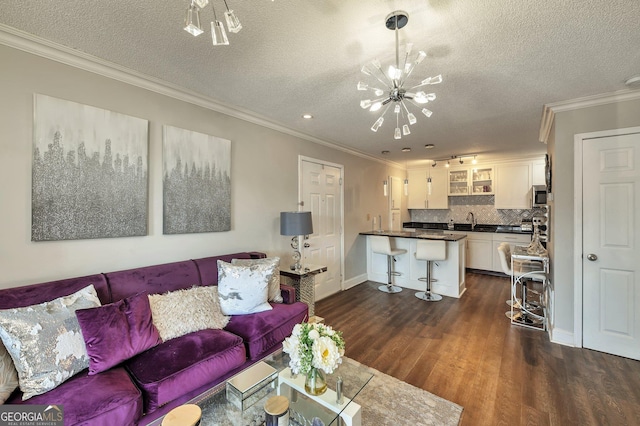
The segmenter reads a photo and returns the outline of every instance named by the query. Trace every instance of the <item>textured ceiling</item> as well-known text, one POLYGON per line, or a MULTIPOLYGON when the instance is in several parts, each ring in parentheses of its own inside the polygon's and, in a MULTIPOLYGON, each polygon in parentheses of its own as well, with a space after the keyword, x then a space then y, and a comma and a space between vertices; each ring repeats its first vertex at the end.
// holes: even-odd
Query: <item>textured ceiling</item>
MULTIPOLYGON (((544 2, 521 0, 366 0, 226 0, 244 26, 238 34, 228 34, 230 46, 212 46, 208 24, 213 16, 210 5, 201 13, 206 32, 196 39, 181 29, 188 0, 128 0, 91 2, 78 0, 1 0, 0 23, 185 88, 305 134, 387 160, 410 164, 457 155, 478 154, 483 158, 543 154, 547 147, 537 140, 543 104, 623 90, 625 79, 640 73, 640 0, 553 0, 544 2), (444 83, 431 87, 438 97, 429 107, 435 113, 428 119, 416 112, 418 121, 401 141, 393 140, 394 116, 389 112, 384 126, 375 134, 369 129, 378 115, 359 108, 359 101, 367 96, 356 90, 356 82, 365 78, 358 70, 376 57, 386 66, 394 60, 394 33, 384 27, 385 16, 396 9, 409 12, 409 24, 400 31, 400 43, 411 42, 416 50, 426 50, 428 58, 413 71, 415 80, 442 73, 444 83), (303 113, 313 114, 314 120, 301 119, 303 113), (405 146, 413 149, 408 155, 399 151, 405 146), (436 148, 426 151, 424 144, 434 144, 436 148), (392 151, 383 157, 381 150, 392 151)), ((224 9, 223 0, 212 0, 220 17, 224 9)))

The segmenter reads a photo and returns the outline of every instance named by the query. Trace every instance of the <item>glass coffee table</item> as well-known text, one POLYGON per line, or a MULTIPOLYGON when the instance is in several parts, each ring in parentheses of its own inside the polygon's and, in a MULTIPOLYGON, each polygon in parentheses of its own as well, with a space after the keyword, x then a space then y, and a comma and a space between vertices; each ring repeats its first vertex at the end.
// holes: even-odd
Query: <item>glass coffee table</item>
MULTIPOLYGON (((360 426, 360 406, 352 401, 374 376, 367 367, 346 359, 332 375, 326 375, 328 390, 322 396, 312 397, 304 392, 304 379, 302 375, 292 376, 288 367, 290 357, 280 350, 261 360, 277 371, 276 379, 254 388, 255 394, 243 404, 227 399, 227 383, 242 375, 250 368, 204 392, 187 403, 196 404, 203 410, 200 426, 259 426, 265 424, 264 404, 267 399, 278 394, 286 396, 289 400, 289 417, 291 426, 326 426, 333 425, 360 426), (342 404, 337 403, 335 391, 337 378, 342 376, 344 400, 342 404)), ((152 425, 161 425, 162 418, 153 421, 152 425)))

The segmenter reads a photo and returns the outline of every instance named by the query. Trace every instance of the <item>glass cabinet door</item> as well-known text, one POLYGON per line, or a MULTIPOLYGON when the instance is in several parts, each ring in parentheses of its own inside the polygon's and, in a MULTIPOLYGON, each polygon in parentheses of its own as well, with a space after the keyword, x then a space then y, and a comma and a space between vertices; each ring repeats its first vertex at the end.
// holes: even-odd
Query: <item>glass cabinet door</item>
POLYGON ((454 196, 469 195, 469 170, 464 169, 462 170, 455 170, 449 171, 449 190, 448 195, 454 196))
POLYGON ((483 168, 476 168, 472 169, 471 190, 471 195, 490 195, 494 193, 493 182, 493 167, 485 167, 483 168))

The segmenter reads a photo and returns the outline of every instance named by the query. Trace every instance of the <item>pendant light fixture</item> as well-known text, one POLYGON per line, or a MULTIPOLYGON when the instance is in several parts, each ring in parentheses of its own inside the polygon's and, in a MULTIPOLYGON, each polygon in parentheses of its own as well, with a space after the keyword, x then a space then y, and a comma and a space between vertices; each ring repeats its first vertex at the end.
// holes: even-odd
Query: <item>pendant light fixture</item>
POLYGON ((396 126, 394 132, 394 139, 399 139, 411 133, 409 126, 416 123, 417 119, 406 105, 412 105, 417 108, 421 108, 421 112, 427 117, 431 117, 432 111, 422 106, 436 99, 435 93, 426 93, 422 90, 415 92, 410 91, 428 85, 434 85, 442 82, 442 76, 438 75, 421 80, 418 84, 407 88, 405 85, 415 66, 421 63, 427 56, 424 51, 419 51, 413 60, 409 59, 413 44, 407 44, 404 52, 402 64, 400 60, 399 45, 399 29, 404 27, 408 21, 408 13, 403 11, 395 11, 388 15, 385 22, 386 28, 395 31, 396 65, 390 65, 386 74, 383 70, 380 63, 377 59, 362 67, 361 72, 366 75, 376 79, 378 83, 383 84, 382 88, 370 85, 362 80, 357 85, 357 90, 362 91, 372 90, 377 99, 365 99, 360 102, 361 108, 374 112, 386 107, 371 127, 372 131, 377 132, 384 122, 384 117, 393 102, 394 106, 393 111, 396 115, 396 126))
MULTIPOLYGON (((186 12, 184 30, 188 32, 194 36, 198 36, 204 32, 200 23, 200 12, 209 4, 209 0, 191 0, 190 4, 186 12)), ((212 0, 211 3, 214 18, 210 25, 211 27, 212 44, 215 46, 224 45, 229 45, 229 41, 224 27, 221 21, 218 20, 214 5, 212 0)), ((243 28, 234 11, 229 8, 226 0, 224 0, 226 10, 224 14, 227 25, 228 31, 233 33, 237 33, 243 28)))

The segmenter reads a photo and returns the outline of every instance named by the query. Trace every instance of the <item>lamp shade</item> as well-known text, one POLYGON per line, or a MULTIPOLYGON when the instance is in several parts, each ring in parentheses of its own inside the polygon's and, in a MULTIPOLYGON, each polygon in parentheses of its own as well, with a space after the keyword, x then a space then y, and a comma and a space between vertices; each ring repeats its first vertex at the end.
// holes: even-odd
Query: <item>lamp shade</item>
POLYGON ((280 212, 280 234, 286 236, 309 235, 313 233, 312 219, 311 212, 294 212, 280 212))

